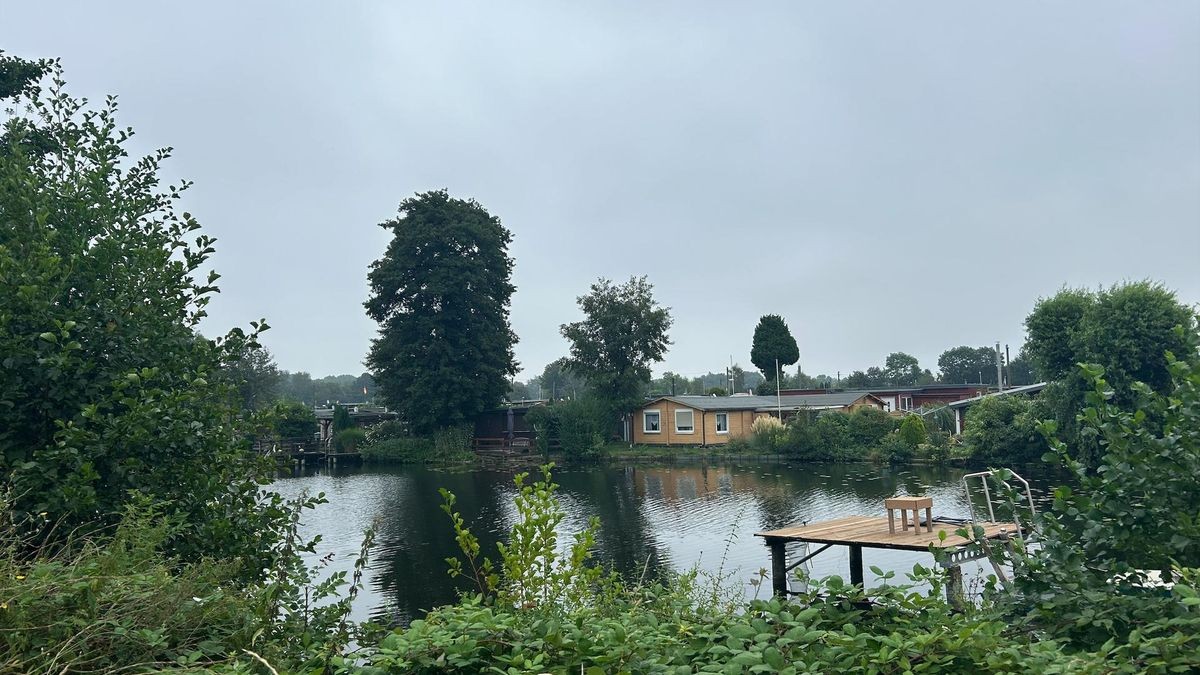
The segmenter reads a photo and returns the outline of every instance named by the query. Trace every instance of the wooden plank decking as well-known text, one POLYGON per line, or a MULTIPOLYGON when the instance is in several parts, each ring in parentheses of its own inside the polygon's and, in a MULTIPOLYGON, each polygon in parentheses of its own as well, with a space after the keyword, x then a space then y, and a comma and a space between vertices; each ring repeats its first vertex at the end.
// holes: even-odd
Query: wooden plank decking
MULTIPOLYGON (((843 545, 849 548, 850 579, 852 584, 864 585, 862 548, 871 548, 928 551, 931 546, 942 549, 965 546, 971 541, 957 534, 956 530, 967 526, 933 521, 932 532, 922 525, 915 533, 912 529, 903 530, 898 522, 894 532, 890 532, 887 517, 852 516, 839 519, 760 532, 754 535, 762 538, 771 551, 772 565, 772 584, 775 595, 785 598, 788 593, 787 575, 797 565, 833 545, 843 545), (788 542, 803 542, 823 545, 819 550, 788 566, 786 558, 786 546, 788 542), (940 539, 939 532, 946 532, 945 540, 940 539)), ((984 528, 983 537, 987 539, 1001 539, 1004 535, 1019 536, 1020 532, 1015 523, 977 522, 984 528)), ((956 561, 948 568, 950 577, 947 594, 956 597, 961 594, 961 574, 956 561)))
MULTIPOLYGON (((928 532, 923 524, 915 535, 912 529, 903 531, 898 520, 895 533, 889 532, 887 517, 852 516, 835 520, 788 527, 754 534, 769 540, 797 541, 826 544, 851 545, 873 548, 927 551, 930 545, 941 548, 966 545, 969 541, 955 533, 962 525, 933 522, 933 532, 928 532), (945 531, 948 535, 943 542, 939 537, 939 531, 945 531)), ((998 538, 1003 530, 1012 536, 1019 531, 1014 523, 981 522, 977 524, 984 528, 984 536, 989 539, 998 538)))

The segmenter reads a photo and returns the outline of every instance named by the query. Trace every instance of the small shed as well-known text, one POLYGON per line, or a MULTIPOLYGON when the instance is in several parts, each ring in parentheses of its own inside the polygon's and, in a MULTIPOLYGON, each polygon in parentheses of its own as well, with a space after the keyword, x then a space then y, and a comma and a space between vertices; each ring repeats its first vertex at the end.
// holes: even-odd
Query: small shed
POLYGON ((526 449, 532 446, 535 435, 535 431, 526 418, 530 410, 544 405, 548 402, 541 399, 516 401, 504 406, 487 411, 477 416, 475 421, 473 443, 477 449, 508 449, 519 448, 526 449))

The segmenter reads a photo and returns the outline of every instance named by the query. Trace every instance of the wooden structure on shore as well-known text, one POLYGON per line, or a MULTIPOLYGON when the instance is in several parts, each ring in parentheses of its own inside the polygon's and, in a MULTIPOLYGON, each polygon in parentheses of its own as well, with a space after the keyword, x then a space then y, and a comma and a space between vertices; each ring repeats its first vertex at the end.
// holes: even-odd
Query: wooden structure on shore
POLYGON ((974 524, 983 528, 982 540, 985 544, 978 552, 967 547, 972 541, 955 533, 960 528, 973 529, 970 524, 926 522, 913 529, 893 532, 889 530, 889 519, 885 517, 852 516, 829 521, 799 525, 763 532, 754 535, 763 538, 771 553, 773 593, 783 598, 789 593, 787 579, 793 569, 834 545, 849 547, 850 582, 859 585, 864 585, 862 553, 863 548, 929 551, 931 547, 946 550, 949 556, 941 563, 951 573, 947 594, 954 602, 962 593, 961 563, 987 557, 987 542, 996 541, 1005 546, 1009 537, 1021 533, 1016 523, 978 522, 974 524), (788 565, 785 548, 790 541, 821 545, 816 550, 788 565))
POLYGON ((758 533, 771 551, 773 594, 780 597, 788 596, 788 574, 794 569, 835 544, 849 547, 850 578, 852 584, 864 586, 862 548, 944 552, 936 562, 948 571, 947 598, 955 606, 963 601, 961 564, 973 560, 988 559, 1001 582, 1007 587, 1007 577, 993 550, 993 543, 1011 550, 1011 539, 1025 536, 1016 499, 1019 494, 1010 481, 1021 484, 1031 523, 1037 512, 1029 482, 1009 469, 994 469, 963 475, 962 482, 971 517, 965 520, 932 518, 932 499, 926 496, 893 497, 885 500, 888 517, 853 516, 817 523, 806 523, 758 533), (987 520, 977 516, 972 485, 977 478, 987 509, 987 520), (806 545, 805 555, 789 565, 787 559, 787 544, 800 541, 806 545), (999 522, 995 516, 997 503, 1010 505, 1013 522, 999 522), (901 531, 896 531, 893 508, 901 510, 901 531), (910 508, 913 512, 913 529, 908 531, 905 513, 910 508), (807 553, 807 545, 821 545, 815 552, 807 553), (965 530, 971 538, 957 534, 960 529, 965 530), (924 523, 918 512, 925 509, 924 523), (989 482, 996 482, 995 488, 989 488, 989 482))
POLYGON ((491 456, 528 454, 532 451, 536 434, 532 426, 528 423, 526 416, 532 409, 546 404, 546 401, 538 399, 512 402, 502 407, 483 412, 475 418, 472 440, 472 448, 478 454, 491 456))

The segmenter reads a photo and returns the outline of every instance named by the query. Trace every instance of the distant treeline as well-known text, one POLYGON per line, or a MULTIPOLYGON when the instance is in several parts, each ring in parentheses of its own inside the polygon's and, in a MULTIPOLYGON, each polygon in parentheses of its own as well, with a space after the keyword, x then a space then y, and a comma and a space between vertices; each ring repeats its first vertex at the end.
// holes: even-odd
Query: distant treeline
POLYGON ((296 372, 280 371, 277 398, 287 400, 295 400, 311 406, 336 403, 351 403, 374 402, 376 391, 376 384, 370 373, 333 375, 315 378, 306 372, 296 372))
POLYGON ((306 372, 291 372, 279 369, 269 351, 262 347, 241 350, 239 357, 225 364, 230 377, 236 384, 240 406, 247 410, 261 409, 278 401, 295 401, 311 406, 339 403, 375 403, 377 396, 377 384, 370 373, 333 375, 315 378, 306 372))

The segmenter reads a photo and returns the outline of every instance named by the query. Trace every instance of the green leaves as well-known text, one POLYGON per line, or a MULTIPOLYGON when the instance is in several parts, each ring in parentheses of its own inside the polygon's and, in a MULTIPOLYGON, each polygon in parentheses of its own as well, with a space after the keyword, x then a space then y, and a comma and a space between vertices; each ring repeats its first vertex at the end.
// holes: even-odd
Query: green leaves
POLYGON ((644 385, 650 380, 650 365, 661 360, 670 342, 668 334, 672 321, 668 309, 659 306, 652 293, 653 287, 645 277, 632 277, 625 284, 616 284, 604 277, 591 285, 590 293, 578 298, 578 303, 585 316, 582 321, 561 325, 560 331, 570 342, 570 370, 585 379, 592 390, 606 405, 611 415, 624 414, 641 399, 644 385))
POLYGON ((374 340, 367 360, 384 398, 420 436, 442 428, 473 422, 478 413, 497 406, 508 389, 508 378, 515 373, 513 346, 517 340, 508 322, 508 307, 514 288, 511 282, 513 260, 506 255, 512 235, 476 201, 451 198, 445 190, 422 193, 401 202, 399 217, 380 225, 394 232, 384 256, 372 264, 368 275, 372 294, 364 304, 368 314, 381 325, 379 337, 374 340))
POLYGON ((780 368, 796 363, 799 359, 798 346, 783 318, 778 315, 769 314, 761 317, 754 331, 751 352, 751 361, 769 382, 774 382, 776 378, 776 365, 780 368))

